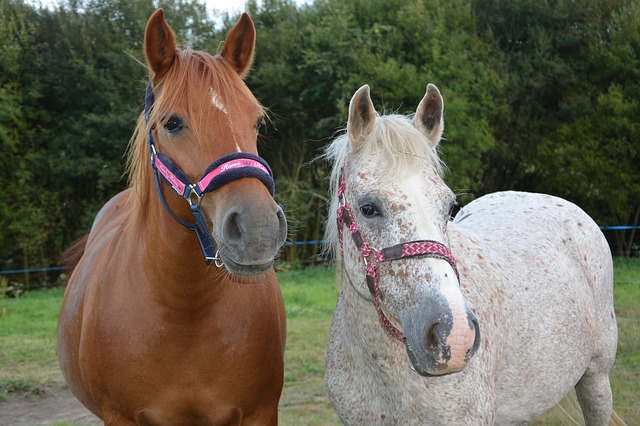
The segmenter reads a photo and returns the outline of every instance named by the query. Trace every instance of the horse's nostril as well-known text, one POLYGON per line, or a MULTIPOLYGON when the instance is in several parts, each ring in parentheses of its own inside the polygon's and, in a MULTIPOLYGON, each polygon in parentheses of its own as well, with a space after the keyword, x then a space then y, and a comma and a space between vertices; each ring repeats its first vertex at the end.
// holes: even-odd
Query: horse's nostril
POLYGON ((435 351, 440 346, 442 342, 438 332, 439 327, 440 323, 434 323, 427 332, 426 337, 426 347, 430 349, 435 351))
POLYGON ((277 212, 277 216, 279 228, 279 236, 282 241, 286 240, 287 232, 287 223, 286 218, 282 209, 280 207, 277 212))
POLYGON ((225 238, 229 241, 239 241, 242 237, 242 231, 241 227, 239 223, 239 213, 235 212, 228 215, 225 222, 224 231, 225 238))
POLYGON ((479 322, 475 315, 471 314, 472 315, 470 323, 470 327, 474 333, 474 340, 472 345, 468 351, 467 350, 467 355, 472 356, 476 353, 480 344, 481 340, 481 336, 479 322))

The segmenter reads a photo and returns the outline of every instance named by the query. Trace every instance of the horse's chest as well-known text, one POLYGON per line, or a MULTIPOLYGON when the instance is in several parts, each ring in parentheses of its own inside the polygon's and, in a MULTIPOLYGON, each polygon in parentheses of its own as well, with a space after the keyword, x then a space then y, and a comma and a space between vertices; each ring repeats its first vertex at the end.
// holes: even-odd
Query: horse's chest
MULTIPOLYGON (((128 322, 111 323, 104 321, 96 326, 92 344, 94 350, 85 357, 85 371, 90 371, 92 394, 103 401, 101 407, 112 407, 127 417, 140 416, 140 424, 238 424, 247 412, 254 412, 265 400, 276 408, 282 382, 282 351, 275 330, 262 330, 262 336, 254 337, 246 329, 235 332, 216 315, 204 316, 201 321, 188 322, 168 321, 166 316, 141 312, 128 322)), ((235 324, 239 329, 244 324, 235 324)))
POLYGON ((153 406, 142 409, 136 413, 135 419, 138 424, 157 425, 175 425, 179 424, 210 425, 238 425, 242 423, 243 417, 243 410, 238 407, 231 405, 222 405, 213 403, 212 401, 188 399, 183 398, 179 395, 174 395, 167 399, 162 399, 162 403, 157 403, 153 406))
MULTIPOLYGON (((404 425, 481 424, 491 424, 493 416, 492 407, 492 396, 481 371, 477 367, 471 366, 461 373, 434 377, 423 377, 411 369, 410 362, 403 346, 386 336, 373 317, 365 327, 362 316, 358 321, 353 320, 344 306, 348 304, 341 296, 334 317, 327 356, 327 385, 330 398, 338 414, 346 424, 404 425)), ((487 360, 477 360, 484 355, 480 353, 471 362, 481 364, 487 360)))

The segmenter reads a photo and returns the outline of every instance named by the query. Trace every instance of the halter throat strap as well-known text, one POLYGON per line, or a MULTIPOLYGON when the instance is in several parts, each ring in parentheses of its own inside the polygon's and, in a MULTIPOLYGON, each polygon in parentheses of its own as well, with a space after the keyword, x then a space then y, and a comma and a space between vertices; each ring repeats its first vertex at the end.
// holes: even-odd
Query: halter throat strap
MULTIPOLYGON (((163 206, 177 222, 195 232, 207 263, 215 262, 215 266, 222 267, 223 263, 218 252, 217 245, 208 228, 203 214, 200 208, 201 199, 205 194, 216 190, 228 183, 243 178, 255 178, 261 181, 267 188, 273 198, 275 191, 275 184, 272 171, 267 162, 257 155, 244 152, 235 152, 221 157, 209 165, 198 182, 192 183, 185 173, 165 154, 157 152, 153 135, 154 127, 150 126, 148 132, 148 142, 151 155, 151 164, 154 171, 157 190, 163 206), (162 190, 160 177, 172 188, 175 193, 186 200, 194 217, 195 222, 187 222, 176 215, 169 206, 162 190)), ((144 115, 146 124, 149 124, 151 110, 154 104, 154 95, 150 81, 146 87, 144 115)))
POLYGON ((367 285, 372 296, 381 325, 391 336, 403 344, 405 340, 403 333, 387 318, 380 304, 379 289, 379 264, 385 262, 420 256, 442 259, 448 262, 453 269, 458 280, 460 279, 455 259, 446 245, 433 240, 419 240, 399 244, 378 250, 372 248, 363 236, 346 201, 345 193, 344 165, 340 175, 340 183, 337 194, 339 201, 339 206, 337 212, 337 222, 339 234, 339 241, 342 255, 344 256, 343 243, 343 228, 347 228, 357 248, 365 263, 367 285))

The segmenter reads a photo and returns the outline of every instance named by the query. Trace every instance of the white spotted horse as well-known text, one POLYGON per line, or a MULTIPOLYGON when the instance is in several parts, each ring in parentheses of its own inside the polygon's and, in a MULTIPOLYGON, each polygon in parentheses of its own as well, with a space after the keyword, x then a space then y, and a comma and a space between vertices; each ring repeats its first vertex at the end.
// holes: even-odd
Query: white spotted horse
POLYGON ((343 284, 331 327, 327 353, 326 382, 330 399, 343 423, 353 425, 521 425, 553 407, 575 387, 587 426, 607 425, 612 418, 612 396, 609 379, 617 348, 617 328, 613 302, 613 272, 611 252, 598 226, 584 211, 568 201, 548 195, 518 192, 500 192, 478 198, 466 206, 451 221, 449 216, 456 198, 443 179, 443 167, 436 150, 443 131, 443 98, 437 88, 430 84, 413 118, 398 114, 378 116, 366 85, 359 89, 351 100, 346 131, 327 148, 326 157, 334 163, 331 176, 332 198, 326 238, 335 242, 334 251, 341 260, 343 284))

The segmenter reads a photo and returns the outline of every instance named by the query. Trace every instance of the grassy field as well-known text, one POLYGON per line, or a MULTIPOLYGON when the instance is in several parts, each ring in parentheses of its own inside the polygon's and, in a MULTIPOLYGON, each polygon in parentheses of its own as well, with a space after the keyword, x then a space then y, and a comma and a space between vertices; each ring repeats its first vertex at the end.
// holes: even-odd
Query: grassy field
MULTIPOLYGON (((335 271, 323 268, 300 271, 282 271, 279 275, 287 311, 288 327, 287 348, 285 356, 285 383, 280 406, 280 425, 336 425, 340 423, 327 398, 323 380, 325 352, 331 318, 338 295, 335 284, 335 271)), ((0 400, 18 394, 44 395, 64 386, 55 355, 56 324, 63 291, 59 288, 31 292, 17 299, 0 299, 0 400)), ((640 311, 640 259, 615 259, 616 273, 615 295, 620 337, 617 360, 612 372, 612 383, 616 411, 629 425, 640 424, 640 311)), ((535 421, 534 425, 564 425, 583 424, 575 396, 567 399, 559 406, 535 421)))

